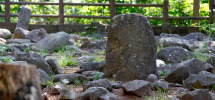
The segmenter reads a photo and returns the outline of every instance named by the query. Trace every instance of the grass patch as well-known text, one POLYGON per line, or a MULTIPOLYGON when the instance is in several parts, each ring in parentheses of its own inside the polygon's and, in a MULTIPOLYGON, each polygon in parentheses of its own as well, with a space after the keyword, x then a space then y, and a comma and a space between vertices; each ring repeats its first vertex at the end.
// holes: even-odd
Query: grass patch
POLYGON ((92 56, 94 57, 94 61, 92 62, 101 62, 105 60, 105 58, 97 55, 92 56))
POLYGON ((73 55, 69 55, 69 56, 62 52, 60 52, 61 56, 60 60, 59 58, 58 61, 58 62, 61 67, 72 66, 77 66, 78 63, 77 62, 74 58, 73 60, 73 55))
POLYGON ((168 96, 166 95, 169 93, 164 93, 160 92, 156 91, 158 92, 153 93, 153 96, 146 96, 145 95, 144 100, 169 100, 168 96))
POLYGON ((194 52, 195 55, 197 59, 198 59, 203 62, 206 62, 210 57, 206 55, 202 54, 198 52, 194 52))
POLYGON ((163 46, 159 45, 157 45, 157 51, 158 53, 161 49, 165 48, 163 46))

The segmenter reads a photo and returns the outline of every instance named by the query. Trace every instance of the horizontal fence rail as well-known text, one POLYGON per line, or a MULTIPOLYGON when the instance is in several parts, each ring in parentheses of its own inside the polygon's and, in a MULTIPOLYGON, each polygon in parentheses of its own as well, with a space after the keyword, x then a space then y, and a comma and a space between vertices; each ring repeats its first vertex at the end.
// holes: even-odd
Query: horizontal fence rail
POLYGON ((99 3, 72 3, 64 2, 63 0, 59 0, 59 2, 58 3, 54 2, 10 2, 10 0, 5 0, 5 2, 0 2, 0 4, 4 4, 5 6, 5 14, 0 14, 0 17, 5 17, 5 22, 10 22, 10 17, 18 17, 18 14, 10 14, 10 5, 59 5, 59 15, 50 15, 46 14, 36 15, 32 15, 32 17, 52 18, 59 18, 60 20, 60 24, 64 24, 64 19, 67 18, 92 18, 99 19, 97 18, 104 19, 109 19, 113 18, 116 14, 116 7, 159 7, 163 8, 163 16, 161 17, 147 17, 148 19, 153 20, 162 20, 163 22, 163 24, 168 24, 168 20, 209 20, 211 24, 212 23, 214 22, 214 11, 213 13, 214 5, 214 0, 210 0, 209 5, 210 12, 209 16, 204 17, 202 16, 184 17, 170 17, 168 16, 169 8, 169 0, 164 0, 163 4, 130 4, 120 3, 116 3, 115 0, 110 0, 110 2, 109 4, 99 3), (64 15, 64 7, 65 5, 76 6, 106 6, 110 7, 110 16, 94 16, 76 15, 64 15))

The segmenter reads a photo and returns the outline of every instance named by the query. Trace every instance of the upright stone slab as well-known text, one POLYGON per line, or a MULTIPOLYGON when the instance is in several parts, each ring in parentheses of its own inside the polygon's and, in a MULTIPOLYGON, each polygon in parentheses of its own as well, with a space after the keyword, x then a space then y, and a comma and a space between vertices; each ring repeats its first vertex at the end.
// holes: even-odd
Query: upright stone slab
POLYGON ((19 14, 18 18, 18 22, 16 26, 16 28, 19 28, 20 27, 25 30, 28 30, 28 28, 31 16, 31 10, 30 9, 26 7, 22 7, 19 14))
POLYGON ((110 77, 118 81, 127 81, 137 79, 146 79, 148 75, 153 74, 157 74, 156 59, 156 41, 154 35, 154 33, 150 24, 150 23, 146 17, 139 14, 126 14, 124 15, 119 15, 114 17, 111 24, 108 35, 108 39, 106 51, 107 51, 106 58, 106 62, 105 77, 110 77))

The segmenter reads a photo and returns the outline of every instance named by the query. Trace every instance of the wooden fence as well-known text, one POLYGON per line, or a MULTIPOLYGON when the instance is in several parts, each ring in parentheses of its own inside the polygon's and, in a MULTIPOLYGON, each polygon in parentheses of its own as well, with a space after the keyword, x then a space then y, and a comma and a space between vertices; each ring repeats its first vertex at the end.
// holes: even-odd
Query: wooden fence
POLYGON ((1 14, 0 17, 5 17, 5 22, 10 22, 10 17, 16 17, 19 15, 17 14, 10 14, 10 5, 18 4, 19 5, 59 5, 59 15, 49 15, 45 14, 39 15, 32 15, 32 17, 52 18, 51 17, 59 18, 60 22, 60 24, 64 24, 64 19, 67 18, 97 18, 108 19, 113 18, 116 14, 116 7, 155 7, 162 7, 163 9, 163 16, 161 17, 147 17, 150 21, 150 19, 157 20, 162 20, 164 25, 168 23, 168 20, 209 20, 210 24, 214 22, 214 11, 213 13, 214 5, 214 0, 210 0, 209 5, 210 10, 209 13, 210 13, 209 16, 199 16, 198 13, 199 12, 195 13, 197 10, 198 12, 200 8, 198 6, 200 5, 197 3, 195 3, 196 0, 194 0, 194 15, 193 17, 170 17, 168 16, 169 4, 169 0, 164 0, 163 4, 130 4, 120 3, 116 3, 115 0, 110 0, 110 2, 109 4, 97 3, 72 3, 64 2, 63 0, 59 0, 59 3, 49 2, 10 2, 10 0, 5 0, 5 2, 0 2, 0 4, 4 4, 5 6, 5 14, 1 14), (65 5, 76 6, 109 6, 110 8, 110 16, 93 16, 75 15, 64 15, 64 7, 65 5))

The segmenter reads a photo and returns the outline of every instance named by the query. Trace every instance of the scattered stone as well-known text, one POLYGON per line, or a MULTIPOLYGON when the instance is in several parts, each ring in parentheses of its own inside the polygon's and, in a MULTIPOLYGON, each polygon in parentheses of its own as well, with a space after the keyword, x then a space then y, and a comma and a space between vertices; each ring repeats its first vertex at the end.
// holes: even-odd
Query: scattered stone
POLYGON ((212 39, 206 35, 202 33, 198 32, 193 32, 195 33, 190 33, 183 37, 183 38, 187 40, 200 41, 207 41, 214 40, 212 39))
POLYGON ((81 69, 77 71, 77 73, 81 73, 85 71, 89 71, 98 70, 99 62, 89 62, 87 63, 83 63, 80 68, 81 69))
POLYGON ((70 44, 69 41, 69 34, 68 34, 64 32, 57 32, 59 33, 51 34, 49 35, 44 38, 35 44, 32 48, 32 49, 39 50, 45 50, 52 51, 58 48, 59 47, 65 46, 70 44))
POLYGON ((188 88, 192 89, 207 88, 212 88, 212 85, 215 84, 215 74, 210 73, 210 72, 203 71, 197 74, 193 74, 188 77, 185 81, 185 86, 188 88))
POLYGON ((37 68, 39 68, 44 71, 48 74, 52 74, 53 73, 52 69, 49 65, 41 55, 38 54, 40 53, 32 52, 27 53, 23 52, 18 54, 17 53, 17 57, 16 60, 19 61, 25 61, 30 64, 33 64, 37 66, 37 68))
POLYGON ((196 74, 202 71, 205 71, 205 68, 203 67, 203 63, 199 60, 195 58, 193 58, 193 59, 181 62, 182 63, 175 64, 172 66, 168 72, 168 74, 165 78, 165 81, 172 83, 180 83, 181 85, 182 81, 183 80, 184 80, 191 74, 196 74))
POLYGON ((97 76, 98 73, 99 75, 99 79, 102 78, 103 78, 104 74, 104 73, 96 71, 85 71, 81 74, 87 77, 89 81, 90 80, 94 80, 97 76))
POLYGON ((154 81, 156 82, 152 83, 152 86, 151 86, 153 90, 158 91, 156 90, 167 92, 169 89, 169 83, 165 81, 161 80, 157 80, 159 81, 154 81))
POLYGON ((69 38, 73 41, 77 42, 79 40, 80 36, 78 35, 73 34, 69 34, 69 38))
POLYGON ((0 27, 0 38, 8 39, 11 38, 11 32, 7 29, 1 29, 0 27))
POLYGON ((102 40, 88 41, 84 42, 81 46, 80 48, 83 49, 95 49, 104 50, 106 47, 107 40, 105 39, 100 39, 102 40))
POLYGON ((210 64, 214 66, 215 66, 215 54, 214 54, 205 62, 210 64))
POLYGON ((142 80, 132 80, 134 81, 127 82, 122 85, 122 89, 123 89, 125 93, 129 94, 133 94, 138 96, 142 96, 147 94, 151 91, 150 86, 150 82, 142 80))
POLYGON ((156 59, 156 63, 157 67, 161 67, 167 64, 162 60, 158 59, 156 59))
POLYGON ((211 64, 207 63, 206 62, 203 66, 206 70, 207 71, 213 73, 214 68, 213 67, 211 64))
POLYGON ((155 38, 154 33, 150 24, 150 23, 146 17, 139 14, 121 14, 123 15, 118 15, 113 18, 109 31, 108 35, 108 39, 106 51, 107 52, 106 57, 106 68, 104 72, 105 74, 104 78, 105 77, 110 77, 116 80, 117 81, 127 81, 137 79, 146 79, 149 74, 156 74, 157 72, 156 59, 156 42, 155 38))
POLYGON ((80 63, 87 62, 92 62, 94 59, 94 57, 90 56, 83 56, 79 58, 76 60, 76 61, 80 63))
POLYGON ((161 33, 160 36, 161 38, 166 37, 172 37, 177 38, 181 38, 181 36, 177 34, 171 34, 165 33, 161 33))
POLYGON ((25 30, 20 27, 18 28, 16 28, 14 32, 13 38, 16 39, 25 39, 25 38, 29 33, 29 31, 27 30, 25 30))
POLYGON ((181 47, 170 46, 172 47, 167 47, 162 49, 159 51, 158 51, 157 55, 158 59, 160 59, 166 62, 167 63, 179 63, 183 61, 185 61, 189 59, 195 58, 195 55, 191 52, 181 47))
POLYGON ((9 39, 8 38, 7 43, 16 43, 20 44, 25 43, 31 43, 29 39, 9 39))
POLYGON ((82 82, 88 80, 86 76, 85 78, 85 76, 80 74, 73 73, 71 74, 62 74, 54 75, 54 82, 59 82, 64 79, 66 79, 70 82, 68 83, 74 83, 75 80, 78 80, 82 82))
POLYGON ((174 95, 177 97, 181 97, 189 92, 188 89, 184 88, 182 88, 178 89, 178 90, 174 92, 174 95))
POLYGON ((74 90, 68 89, 62 89, 60 92, 59 100, 75 100, 76 96, 76 94, 74 90))
POLYGON ((213 93, 212 93, 207 89, 196 89, 196 90, 189 92, 185 94, 181 97, 177 97, 181 100, 215 100, 213 93))
MULTIPOLYGON (((106 89, 102 87, 92 87, 88 89, 79 95, 76 100, 98 100, 98 98, 100 98, 103 94, 103 96, 108 93, 112 93, 110 92, 106 89)), ((113 100, 115 100, 114 98, 113 100)))
POLYGON ((152 83, 158 80, 158 79, 157 75, 153 74, 150 74, 146 79, 146 81, 148 81, 152 83))
POLYGON ((5 39, 1 38, 0 39, 0 45, 4 45, 7 41, 5 39))
POLYGON ((25 6, 23 6, 20 11, 19 13, 18 22, 16 26, 16 30, 17 28, 21 28, 25 30, 28 30, 28 28, 31 16, 31 12, 30 8, 29 8, 25 6))
POLYGON ((44 85, 51 81, 51 80, 47 73, 44 71, 40 69, 37 69, 37 71, 40 81, 41 84, 44 85))
POLYGON ((99 63, 98 70, 102 72, 104 71, 105 67, 105 63, 106 63, 104 59, 103 61, 99 63))
POLYGON ((123 88, 122 87, 123 83, 124 82, 119 81, 111 83, 112 87, 112 88, 117 89, 123 88))
POLYGON ((112 86, 109 80, 107 79, 100 79, 98 80, 97 80, 85 83, 83 86, 83 90, 86 90, 91 87, 103 87, 110 91, 112 91, 112 86))
POLYGON ((47 63, 51 66, 52 69, 55 74, 62 74, 62 70, 58 62, 57 63, 57 59, 53 57, 46 59, 47 63))
POLYGON ((97 99, 102 100, 119 100, 117 98, 113 93, 109 92, 107 93, 102 95, 97 99))
POLYGON ((27 64, 27 62, 25 61, 13 61, 13 63, 18 64, 27 64))
POLYGON ((30 32, 25 38, 28 39, 30 39, 30 41, 35 43, 41 40, 46 37, 47 32, 46 31, 45 29, 41 28, 37 29, 35 29, 30 32))
POLYGON ((177 46, 185 48, 191 51, 195 51, 193 50, 195 49, 193 41, 191 41, 183 39, 177 38, 168 37, 166 38, 160 38, 158 42, 161 47, 162 45, 165 49, 165 47, 173 46, 177 46))

